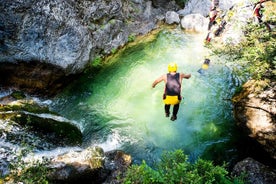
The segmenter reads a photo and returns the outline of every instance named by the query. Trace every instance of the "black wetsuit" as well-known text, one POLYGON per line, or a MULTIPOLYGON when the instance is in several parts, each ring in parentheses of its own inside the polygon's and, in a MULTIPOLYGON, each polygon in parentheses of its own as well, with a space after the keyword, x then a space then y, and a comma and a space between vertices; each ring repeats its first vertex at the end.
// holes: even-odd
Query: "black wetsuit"
POLYGON ((176 96, 180 95, 181 83, 180 85, 179 79, 179 75, 181 74, 177 73, 173 75, 169 73, 167 75, 167 81, 165 90, 165 94, 171 96, 176 96))
MULTIPOLYGON (((181 74, 177 73, 173 75, 169 73, 167 75, 167 82, 166 84, 164 98, 168 95, 169 96, 178 96, 179 100, 181 100, 181 95, 180 97, 181 89, 181 85, 179 79, 180 79, 180 75, 181 74)), ((173 110, 173 116, 177 117, 175 116, 177 115, 179 108, 179 104, 175 104, 173 110)), ((166 115, 169 115, 170 106, 169 104, 165 104, 165 111, 166 115)))

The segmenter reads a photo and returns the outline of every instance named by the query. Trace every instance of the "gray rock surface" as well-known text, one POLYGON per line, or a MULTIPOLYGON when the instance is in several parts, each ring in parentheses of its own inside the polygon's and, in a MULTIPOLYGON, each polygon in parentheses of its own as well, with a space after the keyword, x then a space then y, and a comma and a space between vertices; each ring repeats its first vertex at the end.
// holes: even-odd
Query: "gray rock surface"
POLYGON ((46 0, 42 1, 30 0, 18 0, 10 1, 0 0, 0 70, 1 74, 0 85, 7 86, 13 86, 24 90, 31 89, 35 92, 40 93, 51 93, 51 89, 55 91, 63 85, 68 82, 68 76, 82 72, 86 66, 92 63, 97 58, 102 57, 123 46, 128 42, 130 36, 144 34, 158 27, 160 21, 167 11, 166 8, 172 10, 176 10, 178 6, 173 1, 169 1, 163 5, 161 1, 155 1, 156 6, 153 6, 152 1, 144 0, 115 0, 111 1, 107 0, 100 1, 82 0, 46 0))
POLYGON ((192 31, 200 33, 202 33, 206 32, 208 26, 209 20, 210 19, 206 18, 200 14, 190 14, 188 15, 187 15, 181 19, 181 27, 186 30, 188 31, 192 31))
POLYGON ((247 135, 258 142, 263 148, 265 150, 270 154, 271 158, 276 159, 276 123, 275 119, 276 115, 276 104, 275 100, 276 88, 276 83, 271 83, 269 87, 264 90, 257 89, 261 86, 266 85, 265 81, 257 81, 251 80, 243 85, 243 91, 235 96, 233 99, 234 105, 234 114, 236 119, 239 126, 243 128, 247 135))
POLYGON ((175 24, 173 23, 179 24, 180 23, 180 19, 178 14, 176 12, 172 11, 168 11, 166 14, 166 18, 164 19, 166 19, 166 23, 169 24, 175 24))
POLYGON ((127 1, 117 0, 111 1, 107 0, 101 1, 95 1, 85 0, 81 1, 67 0, 50 0, 40 1, 30 0, 22 1, 18 0, 14 1, 0 1, 0 19, 1 25, 0 30, 1 34, 0 41, 0 62, 10 62, 15 63, 19 61, 26 62, 32 61, 51 64, 60 67, 65 70, 67 74, 81 72, 89 61, 93 60, 96 56, 110 53, 112 50, 124 45, 128 41, 128 37, 131 33, 138 34, 148 32, 156 26, 156 16, 165 14, 164 9, 156 9, 152 7, 151 1, 127 1))
POLYGON ((252 184, 274 184, 276 180, 276 171, 270 168, 251 158, 247 158, 243 160, 236 164, 233 170, 232 175, 239 176, 243 174, 243 173, 247 173, 246 179, 247 183, 252 184))
POLYGON ((49 176, 49 180, 59 183, 91 183, 92 180, 94 184, 95 183, 121 183, 119 175, 120 177, 131 164, 131 156, 127 154, 120 150, 107 152, 105 153, 102 148, 98 147, 90 147, 84 150, 68 152, 68 153, 58 156, 51 160, 51 163, 49 167, 53 169, 53 172, 49 176))

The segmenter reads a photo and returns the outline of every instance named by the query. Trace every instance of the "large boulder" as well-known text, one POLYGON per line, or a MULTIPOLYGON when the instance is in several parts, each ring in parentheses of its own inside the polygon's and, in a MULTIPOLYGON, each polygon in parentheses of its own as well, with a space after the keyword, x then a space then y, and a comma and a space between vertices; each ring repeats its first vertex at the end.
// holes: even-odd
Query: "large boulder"
POLYGON ((2 34, 0 49, 1 62, 8 62, 15 63, 20 61, 27 62, 34 61, 44 63, 50 63, 65 69, 69 72, 80 70, 87 62, 89 59, 90 50, 92 49, 92 36, 87 27, 81 18, 83 12, 80 6, 77 2, 72 1, 56 0, 37 1, 33 0, 28 0, 26 1, 1 1, 0 11, 1 11, 0 19, 2 23, 1 26, 1 36, 2 34))
POLYGON ((90 147, 84 150, 68 152, 68 153, 58 156, 51 160, 51 164, 48 167, 54 170, 49 174, 49 179, 54 182, 61 183, 91 183, 92 180, 92 183, 121 183, 119 176, 123 174, 130 165, 131 163, 131 156, 119 150, 112 151, 105 153, 102 148, 98 147, 90 147))
MULTIPOLYGON (((82 72, 86 66, 92 63, 97 58, 105 56, 113 52, 127 43, 130 36, 142 34, 145 34, 154 29, 158 26, 160 16, 164 16, 167 10, 162 6, 159 8, 153 8, 151 1, 143 0, 136 0, 130 1, 116 0, 112 1, 108 0, 99 1, 83 0, 47 0, 41 1, 31 0, 21 1, 18 0, 14 1, 0 1, 0 59, 0 86, 12 86, 23 89, 31 89, 34 93, 46 94, 51 93, 51 90, 56 91, 69 82, 68 76, 82 72)), ((170 8, 176 9, 177 5, 169 2, 170 8)), ((156 1, 156 5, 161 3, 156 1)))
POLYGON ((234 167, 233 172, 232 170, 232 175, 236 176, 240 176, 245 173, 246 173, 246 180, 248 184, 271 184, 275 183, 276 179, 276 170, 273 169, 264 165, 261 163, 251 158, 247 158, 237 163, 234 167))
POLYGON ((172 11, 168 11, 166 14, 166 15, 165 19, 167 24, 176 24, 174 23, 179 24, 180 23, 180 19, 178 14, 176 12, 172 11))
POLYGON ((53 171, 48 175, 49 179, 55 183, 72 183, 76 182, 81 183, 89 183, 86 181, 92 181, 95 183, 102 183, 106 177, 108 173, 104 172, 104 152, 102 148, 98 147, 92 147, 84 150, 78 151, 72 151, 56 157, 52 159, 49 166, 53 171), (103 172, 106 175, 104 177, 103 172))
POLYGON ((271 82, 269 86, 267 86, 267 81, 257 81, 251 80, 243 85, 243 89, 241 92, 234 96, 233 100, 234 106, 234 115, 236 119, 239 126, 243 128, 247 135, 258 142, 263 148, 267 152, 268 152, 273 159, 276 159, 276 100, 275 102, 276 94, 276 82, 271 82))
POLYGON ((210 20, 204 17, 200 14, 190 14, 185 16, 181 19, 181 27, 187 31, 192 31, 200 33, 202 33, 206 32, 208 25, 209 21, 210 20))
POLYGON ((111 171, 109 176, 107 178, 104 183, 107 184, 118 184, 122 183, 122 178, 124 177, 127 170, 132 163, 132 159, 131 155, 128 154, 123 151, 119 150, 113 150, 115 151, 110 151, 105 153, 105 167, 106 169, 111 171))
MULTIPOLYGON (((25 98, 18 100, 11 95, 13 94, 0 98, 0 119, 9 122, 9 124, 18 126, 24 129, 28 129, 31 135, 33 131, 35 135, 55 145, 69 145, 74 146, 82 144, 82 133, 80 129, 76 123, 58 115, 50 111, 47 106, 39 104, 35 100, 31 99, 25 98)), ((3 129, 0 133, 4 132, 9 137, 10 141, 15 141, 12 139, 17 139, 21 137, 15 133, 9 132, 4 124, 3 129)), ((37 145, 38 147, 41 145, 37 145)))

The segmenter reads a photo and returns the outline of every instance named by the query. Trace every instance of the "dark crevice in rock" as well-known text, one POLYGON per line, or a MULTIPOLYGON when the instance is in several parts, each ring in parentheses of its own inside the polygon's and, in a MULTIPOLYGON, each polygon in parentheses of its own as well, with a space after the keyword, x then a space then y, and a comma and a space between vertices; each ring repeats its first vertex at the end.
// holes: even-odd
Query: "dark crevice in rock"
POLYGON ((79 75, 66 75, 64 70, 56 66, 49 64, 32 61, 27 63, 25 62, 18 62, 17 64, 9 63, 3 62, 5 63, 0 63, 0 76, 1 74, 0 81, 1 87, 8 87, 13 86, 13 88, 25 91, 31 94, 45 96, 52 96, 56 94, 61 90, 74 79, 75 80, 79 75))
POLYGON ((250 157, 257 161, 258 161, 266 165, 272 167, 270 168, 276 169, 276 160, 270 157, 270 154, 264 150, 260 144, 255 140, 247 136, 243 136, 237 144, 237 148, 239 152, 239 156, 238 160, 242 160, 248 157, 250 157))

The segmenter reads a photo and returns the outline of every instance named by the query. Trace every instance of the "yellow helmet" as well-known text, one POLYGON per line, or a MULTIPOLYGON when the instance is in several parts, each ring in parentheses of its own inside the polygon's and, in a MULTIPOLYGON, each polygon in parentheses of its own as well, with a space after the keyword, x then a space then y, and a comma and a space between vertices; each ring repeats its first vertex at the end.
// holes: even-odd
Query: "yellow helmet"
POLYGON ((176 72, 177 71, 177 67, 178 67, 176 63, 172 62, 174 63, 169 63, 168 67, 168 71, 171 72, 176 72))

